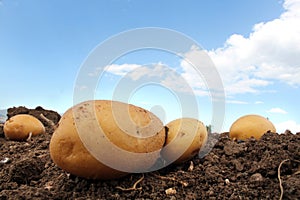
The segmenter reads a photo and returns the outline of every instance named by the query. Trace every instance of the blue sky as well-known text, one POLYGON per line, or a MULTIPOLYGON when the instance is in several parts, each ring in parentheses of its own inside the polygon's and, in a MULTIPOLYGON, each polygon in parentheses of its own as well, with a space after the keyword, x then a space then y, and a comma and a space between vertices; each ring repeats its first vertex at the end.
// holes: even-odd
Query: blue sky
MULTIPOLYGON (((29 107, 35 107, 39 105, 62 113, 73 105, 73 94, 77 76, 82 64, 92 50, 98 45, 109 38, 122 32, 137 28, 150 27, 156 27, 165 28, 177 31, 193 39, 205 49, 217 68, 222 79, 226 95, 226 110, 223 131, 227 131, 234 120, 245 114, 253 113, 262 115, 269 118, 276 126, 278 133, 290 128, 294 133, 300 131, 300 110, 296 99, 299 99, 300 73, 300 32, 299 28, 300 20, 299 15, 300 11, 299 0, 287 0, 283 1, 269 0, 255 0, 239 1, 235 0, 165 1, 116 1, 44 1, 22 0, 0 0, 0 53, 1 85, 0 109, 22 105, 29 107)), ((157 65, 162 64, 177 70, 187 82, 195 91, 198 102, 199 119, 207 124, 211 124, 212 110, 212 103, 209 95, 205 94, 205 86, 195 84, 192 74, 182 60, 174 55, 159 51, 143 50, 120 57, 101 80, 95 92, 95 98, 103 98, 108 99, 113 97, 114 86, 131 70, 137 69, 141 66, 147 64, 157 65)), ((130 102, 148 109, 160 116, 165 123, 180 116, 180 106, 171 91, 155 85, 148 85, 139 89, 132 95, 130 102)))

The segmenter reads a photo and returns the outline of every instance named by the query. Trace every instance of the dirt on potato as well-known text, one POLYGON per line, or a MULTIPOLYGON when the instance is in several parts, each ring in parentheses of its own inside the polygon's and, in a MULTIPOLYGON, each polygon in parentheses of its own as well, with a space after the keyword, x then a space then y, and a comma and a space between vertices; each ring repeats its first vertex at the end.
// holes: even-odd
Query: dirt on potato
MULTIPOLYGON (((109 181, 89 180, 71 175, 62 170, 53 163, 49 154, 49 144, 54 128, 48 120, 42 119, 48 133, 34 137, 27 141, 19 142, 6 140, 3 133, 3 125, 0 126, 0 200, 31 199, 129 199, 248 199, 279 199, 282 192, 282 199, 300 199, 300 133, 291 133, 287 130, 284 134, 266 133, 260 140, 250 139, 244 142, 234 142, 230 140, 227 133, 217 134, 210 134, 210 139, 207 145, 211 145, 212 141, 219 139, 210 152, 201 158, 197 156, 190 161, 179 165, 172 165, 154 172, 142 174, 131 174, 121 179, 109 181)), ((16 108, 8 109, 8 117, 24 112, 36 116, 41 114, 56 124, 60 118, 58 113, 38 107, 34 110, 23 107, 16 108)))

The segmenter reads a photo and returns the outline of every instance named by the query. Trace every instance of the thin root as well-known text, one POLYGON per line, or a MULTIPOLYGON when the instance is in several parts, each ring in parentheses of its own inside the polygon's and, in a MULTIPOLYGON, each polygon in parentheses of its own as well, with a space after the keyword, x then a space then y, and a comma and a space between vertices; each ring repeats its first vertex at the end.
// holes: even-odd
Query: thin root
POLYGON ((190 161, 190 165, 188 169, 188 171, 193 171, 194 169, 194 165, 193 161, 190 161))
POLYGON ((54 122, 46 117, 45 117, 41 112, 40 117, 44 120, 53 128, 55 128, 55 126, 54 122))
POLYGON ((178 180, 173 177, 166 177, 154 174, 154 176, 164 180, 169 180, 177 182, 181 184, 182 186, 187 187, 188 185, 188 183, 183 181, 178 180))
POLYGON ((30 132, 27 139, 25 140, 28 142, 31 140, 32 136, 32 132, 30 132))
POLYGON ((284 163, 290 159, 286 159, 284 160, 280 163, 280 164, 278 168, 278 176, 280 191, 281 191, 280 198, 279 200, 282 200, 284 191, 283 192, 283 188, 280 174, 280 169, 283 163, 284 163))
POLYGON ((138 183, 139 184, 144 178, 144 173, 143 176, 133 184, 133 186, 129 188, 125 188, 118 186, 116 188, 121 190, 124 191, 129 191, 140 190, 143 188, 141 187, 138 188, 136 187, 138 183))

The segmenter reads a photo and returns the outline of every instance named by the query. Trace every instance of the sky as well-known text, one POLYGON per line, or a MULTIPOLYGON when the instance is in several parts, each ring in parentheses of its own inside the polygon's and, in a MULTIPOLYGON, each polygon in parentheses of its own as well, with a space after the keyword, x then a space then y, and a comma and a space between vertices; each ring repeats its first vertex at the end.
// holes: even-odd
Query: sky
MULTIPOLYGON (((223 0, 152 1, 138 0, 86 1, 74 0, 59 1, 9 0, 0 0, 0 67, 1 71, 0 98, 0 110, 15 106, 25 106, 31 108, 42 106, 47 109, 52 109, 62 113, 74 105, 74 92, 87 90, 83 85, 78 90, 77 83, 83 66, 93 51, 106 41, 127 31, 152 27, 176 32, 195 41, 210 58, 221 79, 225 97, 225 111, 222 129, 217 131, 228 131, 232 123, 241 116, 248 114, 257 114, 266 117, 273 122, 279 133, 288 129, 294 132, 300 132, 300 109, 297 100, 300 96, 300 0, 223 0)), ((181 55, 193 57, 195 50, 192 45, 190 49, 180 55, 157 49, 141 49, 121 55, 106 66, 95 66, 94 71, 88 72, 86 77, 97 78, 98 82, 93 91, 94 99, 116 99, 125 90, 128 102, 152 111, 166 123, 176 118, 189 116, 189 112, 197 111, 197 117, 207 125, 212 124, 212 117, 223 113, 215 109, 211 89, 205 80, 210 78, 200 76, 191 65, 181 55), (186 88, 190 89, 197 102, 196 106, 178 98, 181 94, 188 96, 186 88), (130 90, 124 80, 136 81, 140 85, 130 90), (100 67, 105 67, 105 73, 99 74, 100 67)), ((113 50, 107 48, 108 52, 113 50)))

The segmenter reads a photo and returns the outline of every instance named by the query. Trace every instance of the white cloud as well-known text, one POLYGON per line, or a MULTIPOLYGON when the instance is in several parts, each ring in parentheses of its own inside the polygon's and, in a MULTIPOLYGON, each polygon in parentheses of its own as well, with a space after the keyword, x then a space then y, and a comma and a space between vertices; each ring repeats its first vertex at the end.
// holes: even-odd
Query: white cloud
POLYGON ((123 64, 119 65, 117 64, 113 64, 105 67, 105 71, 116 75, 123 76, 127 74, 127 73, 136 69, 143 66, 136 64, 123 64))
POLYGON ((220 76, 212 61, 207 53, 207 51, 200 49, 196 46, 192 46, 190 50, 181 56, 185 58, 182 59, 180 64, 182 72, 181 74, 184 79, 190 86, 193 90, 194 93, 200 96, 207 96, 212 95, 215 101, 220 98, 221 101, 224 94, 224 90, 222 81, 220 76))
POLYGON ((300 86, 300 64, 299 60, 300 50, 300 0, 286 0, 284 3, 285 12, 277 19, 267 22, 262 22, 254 26, 248 38, 238 34, 230 36, 223 47, 215 50, 208 51, 208 53, 217 67, 225 85, 226 94, 231 95, 245 93, 257 93, 263 88, 271 84, 275 81, 280 81, 296 87, 300 86))
POLYGON ((185 60, 182 60, 181 62, 181 66, 183 71, 182 76, 183 76, 185 80, 187 80, 191 83, 192 83, 194 88, 197 89, 205 89, 206 87, 205 83, 202 79, 201 75, 196 71, 195 70, 193 66, 185 60))
POLYGON ((255 101, 254 104, 264 104, 264 102, 262 101, 255 101))
POLYGON ((266 112, 269 112, 267 113, 281 114, 287 114, 288 112, 280 108, 272 108, 266 112))
POLYGON ((250 104, 248 102, 235 100, 227 100, 226 103, 233 104, 245 104, 243 105, 250 104))
MULTIPOLYGON (((214 50, 206 51, 191 47, 191 50, 183 55, 187 60, 192 60, 201 66, 201 74, 185 60, 181 60, 181 74, 182 80, 188 83, 192 87, 195 94, 200 95, 209 95, 208 89, 213 90, 221 85, 212 81, 217 79, 211 75, 212 65, 207 58, 209 56, 215 65, 222 80, 227 97, 233 97, 237 94, 253 93, 272 92, 266 87, 274 84, 277 80, 296 87, 300 86, 300 64, 299 60, 300 50, 300 0, 285 0, 283 5, 285 10, 278 18, 271 21, 255 24, 251 33, 247 37, 237 34, 233 34, 228 38, 223 47, 214 50), (210 81, 210 86, 206 81, 210 81)), ((179 76, 166 75, 166 71, 159 67, 159 63, 155 69, 154 67, 155 72, 144 66, 133 64, 128 64, 118 65, 114 64, 106 67, 106 71, 116 75, 123 76, 129 72, 132 79, 138 79, 146 73, 150 77, 153 73, 160 74, 162 82, 166 85, 172 86, 181 84, 175 79, 179 76)), ((179 87, 178 90, 185 90, 185 88, 179 87)))
POLYGON ((278 133, 283 133, 286 131, 284 130, 289 130, 293 133, 295 133, 300 132, 300 124, 296 124, 298 123, 292 120, 287 120, 289 121, 285 121, 280 123, 275 124, 275 126, 277 130, 278 133))
POLYGON ((191 81, 186 79, 183 74, 179 73, 172 68, 162 63, 158 63, 149 65, 125 64, 120 65, 115 64, 105 67, 105 71, 118 76, 122 76, 122 79, 126 85, 135 81, 135 84, 140 84, 140 85, 152 83, 160 84, 176 93, 178 92, 183 93, 187 93, 191 94, 194 92, 191 87, 190 84, 191 81))

